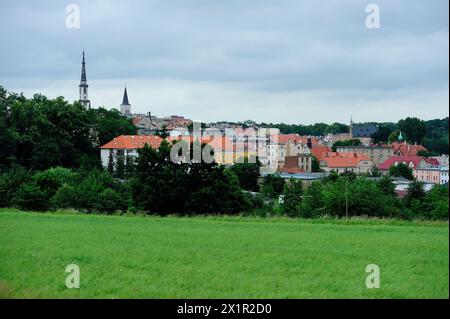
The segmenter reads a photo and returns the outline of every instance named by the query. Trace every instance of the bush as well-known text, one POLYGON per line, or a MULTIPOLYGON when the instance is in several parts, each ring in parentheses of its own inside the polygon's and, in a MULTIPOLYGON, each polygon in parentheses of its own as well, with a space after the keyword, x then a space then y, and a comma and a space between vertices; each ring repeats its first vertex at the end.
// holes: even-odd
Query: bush
POLYGON ((17 207, 23 210, 43 211, 48 210, 49 206, 49 202, 46 193, 40 189, 36 182, 29 182, 21 185, 14 195, 12 202, 13 206, 17 207))
POLYGON ((126 201, 122 197, 121 195, 114 190, 110 188, 106 188, 100 193, 97 201, 96 202, 96 210, 100 212, 105 212, 110 214, 118 210, 123 211, 127 209, 126 201))
POLYGON ((323 188, 323 184, 320 182, 314 182, 306 189, 305 193, 304 198, 299 208, 299 216, 306 218, 313 218, 318 217, 323 215, 324 211, 324 204, 322 192, 323 188))
POLYGON ((77 197, 76 192, 73 186, 65 184, 60 188, 57 191, 50 199, 50 206, 55 209, 60 208, 64 209, 71 208, 75 208, 76 206, 75 201, 76 195, 77 197))
POLYGON ((9 207, 13 205, 12 201, 15 194, 19 187, 24 184, 32 180, 32 175, 30 171, 22 167, 16 167, 4 173, 0 174, 0 207, 9 207))
POLYGON ((449 191, 448 187, 440 185, 436 185, 427 193, 425 198, 423 202, 422 213, 423 216, 428 219, 441 220, 449 218, 449 191))
POLYGON ((36 173, 33 177, 33 179, 43 192, 45 193, 48 200, 65 184, 69 184, 70 185, 74 184, 77 177, 77 174, 70 169, 59 167, 55 168, 51 168, 41 172, 36 173))
POLYGON ((349 216, 374 216, 381 217, 393 214, 393 211, 389 211, 386 203, 394 203, 394 199, 388 197, 382 193, 375 183, 363 178, 359 178, 352 182, 348 181, 344 178, 340 178, 335 182, 326 184, 323 189, 324 206, 325 212, 329 215, 335 215, 342 217, 346 215, 346 209, 347 197, 348 199, 348 212, 349 216))
POLYGON ((284 214, 291 217, 295 217, 299 215, 299 211, 300 205, 302 201, 303 191, 303 185, 301 180, 290 179, 284 186, 283 196, 282 209, 284 214))

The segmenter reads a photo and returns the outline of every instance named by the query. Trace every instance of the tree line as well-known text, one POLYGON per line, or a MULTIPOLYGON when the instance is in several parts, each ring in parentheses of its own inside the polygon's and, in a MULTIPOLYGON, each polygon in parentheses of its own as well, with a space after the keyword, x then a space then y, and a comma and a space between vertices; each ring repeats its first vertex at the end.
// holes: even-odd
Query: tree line
MULTIPOLYGON (((429 154, 424 154, 429 156, 434 155, 449 154, 449 118, 439 119, 425 121, 413 117, 409 117, 394 123, 385 122, 381 123, 373 122, 362 124, 375 124, 379 128, 378 132, 371 136, 375 143, 391 143, 397 141, 401 131, 404 139, 412 144, 418 143, 423 145, 429 150, 429 154)), ((288 134, 293 133, 301 135, 323 136, 328 134, 347 133, 351 130, 348 125, 337 123, 330 124, 320 123, 310 125, 275 123, 261 123, 260 127, 268 127, 279 128, 282 134, 288 134)))
POLYGON ((423 183, 415 180, 410 183, 405 198, 398 198, 395 191, 395 187, 389 175, 384 176, 374 180, 367 177, 357 177, 353 174, 343 174, 339 175, 334 173, 322 181, 316 181, 306 188, 300 180, 291 179, 287 183, 280 177, 276 175, 266 176, 262 188, 262 192, 266 198, 276 199, 262 209, 257 209, 253 212, 260 215, 286 215, 291 217, 312 218, 335 217, 340 218, 358 216, 384 218, 442 220, 449 220, 449 194, 447 186, 437 185, 428 192, 425 192, 423 183))
POLYGON ((129 119, 125 118, 116 109, 108 110, 104 108, 94 109, 87 109, 78 103, 70 104, 61 97, 54 99, 47 99, 44 95, 37 94, 30 98, 26 98, 21 94, 9 93, 1 86, 0 89, 0 171, 16 166, 37 170, 44 170, 48 168, 60 166, 68 168, 101 168, 99 153, 99 147, 121 134, 136 134, 136 128, 129 119))
MULTIPOLYGON (((277 175, 268 176, 259 184, 259 163, 243 162, 230 167, 221 166, 215 163, 171 162, 170 155, 172 144, 164 141, 157 150, 146 146, 140 150, 137 158, 111 155, 108 167, 103 168, 100 162, 99 146, 122 134, 136 134, 136 129, 130 121, 115 110, 109 111, 105 109, 87 110, 78 103, 68 104, 63 98, 49 99, 39 94, 30 99, 18 94, 8 93, 0 87, 0 207, 17 207, 22 209, 41 211, 57 209, 75 209, 82 212, 112 213, 121 212, 167 215, 224 214, 239 214, 284 215, 294 217, 342 217, 348 212, 353 216, 365 216, 409 218, 448 219, 448 188, 438 185, 431 191, 425 194, 422 183, 416 181, 412 183, 405 199, 397 199, 392 182, 386 176, 376 182, 366 177, 357 177, 349 173, 340 175, 334 174, 322 182, 317 182, 306 188, 299 181, 293 180, 286 182, 277 175)), ((390 171, 392 175, 413 179, 409 170, 400 166, 390 171)), ((202 145, 203 151, 210 146, 202 145)))

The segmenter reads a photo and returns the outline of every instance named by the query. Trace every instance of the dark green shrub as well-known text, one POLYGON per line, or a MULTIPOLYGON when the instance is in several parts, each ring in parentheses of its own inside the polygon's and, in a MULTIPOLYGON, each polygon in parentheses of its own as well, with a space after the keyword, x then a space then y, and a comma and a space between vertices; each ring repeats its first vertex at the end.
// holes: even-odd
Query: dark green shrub
POLYGON ((49 206, 49 202, 46 193, 40 189, 36 182, 30 182, 21 185, 15 193, 12 202, 13 206, 17 207, 23 210, 42 211, 48 210, 49 206))
POLYGON ((19 188, 22 185, 29 182, 32 178, 32 174, 29 170, 22 167, 15 167, 1 174, 0 175, 0 207, 7 207, 12 206, 12 200, 16 192, 19 188))

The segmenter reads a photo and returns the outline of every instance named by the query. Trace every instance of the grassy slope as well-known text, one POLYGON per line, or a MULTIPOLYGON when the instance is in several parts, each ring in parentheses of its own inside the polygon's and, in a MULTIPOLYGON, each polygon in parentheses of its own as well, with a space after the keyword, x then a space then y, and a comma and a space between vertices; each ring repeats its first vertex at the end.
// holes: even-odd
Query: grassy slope
POLYGON ((95 298, 344 298, 401 298, 422 297, 449 298, 449 241, 448 224, 416 224, 386 225, 381 223, 352 225, 333 221, 317 223, 294 220, 270 220, 231 218, 185 218, 129 217, 45 214, 4 211, 0 212, 0 281, 12 297, 95 298), (81 288, 69 290, 65 286, 65 266, 73 261, 81 267, 81 288), (381 271, 381 290, 365 288, 365 266, 371 263, 379 264, 381 271))

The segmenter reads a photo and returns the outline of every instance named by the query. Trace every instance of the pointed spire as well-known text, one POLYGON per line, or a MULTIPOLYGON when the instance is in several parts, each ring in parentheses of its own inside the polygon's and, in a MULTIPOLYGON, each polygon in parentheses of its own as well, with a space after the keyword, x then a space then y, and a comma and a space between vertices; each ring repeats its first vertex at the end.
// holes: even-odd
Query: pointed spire
POLYGON ((398 137, 398 141, 403 141, 403 138, 404 140, 401 130, 398 137))
POLYGON ((82 67, 81 80, 81 84, 85 84, 83 83, 87 82, 86 72, 85 63, 86 65, 85 60, 85 53, 83 49, 82 67))
POLYGON ((122 105, 130 105, 128 100, 127 89, 125 84, 125 88, 124 92, 122 105))

